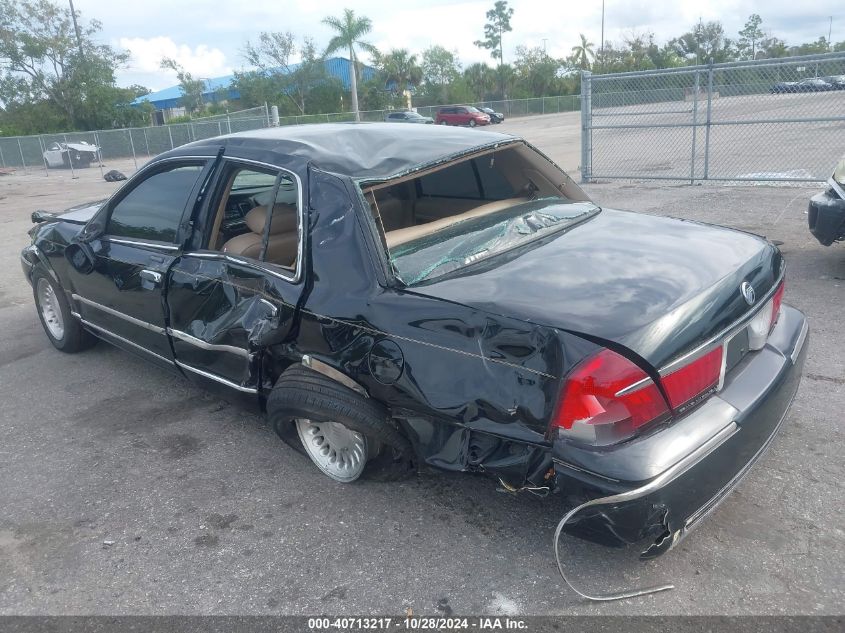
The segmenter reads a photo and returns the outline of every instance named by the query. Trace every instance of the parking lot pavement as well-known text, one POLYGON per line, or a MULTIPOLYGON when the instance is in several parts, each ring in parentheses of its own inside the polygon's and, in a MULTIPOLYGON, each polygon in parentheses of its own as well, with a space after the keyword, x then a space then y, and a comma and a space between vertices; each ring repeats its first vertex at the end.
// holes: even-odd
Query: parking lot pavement
POLYGON ((584 614, 758 614, 841 613, 843 601, 843 509, 842 414, 845 409, 845 338, 842 315, 845 298, 845 246, 820 247, 806 231, 805 202, 815 189, 766 187, 658 186, 638 184, 597 184, 586 188, 600 204, 726 224, 781 240, 789 265, 786 299, 809 315, 812 331, 804 378, 788 420, 772 448, 727 501, 675 550, 647 565, 568 541, 564 548, 580 581, 594 589, 638 586, 666 580, 676 583, 675 591, 615 603, 595 604, 580 601, 557 576, 550 541, 562 510, 555 500, 503 494, 485 477, 427 472, 399 484, 335 484, 277 439, 261 417, 104 343, 73 357, 55 351, 42 333, 18 261, 32 209, 54 209, 107 195, 117 186, 92 178, 3 176, 0 183, 0 508, 0 614, 52 614, 227 613, 231 614, 400 613, 410 606, 415 613, 584 614))

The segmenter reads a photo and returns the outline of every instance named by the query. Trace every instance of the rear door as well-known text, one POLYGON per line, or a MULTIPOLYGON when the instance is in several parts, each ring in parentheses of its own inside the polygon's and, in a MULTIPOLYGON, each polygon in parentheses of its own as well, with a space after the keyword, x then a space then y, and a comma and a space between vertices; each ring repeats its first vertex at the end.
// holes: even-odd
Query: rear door
POLYGON ((131 351, 138 351, 151 360, 172 366, 173 356, 167 335, 164 310, 164 280, 168 269, 179 255, 181 241, 186 234, 185 218, 194 204, 210 167, 210 161, 203 159, 182 159, 162 162, 150 168, 108 204, 104 234, 92 245, 95 259, 93 271, 84 275, 70 266, 74 305, 84 323, 113 342, 131 351))
POLYGON ((261 386, 261 350, 268 346, 283 343, 290 334, 302 288, 302 184, 293 173, 270 166, 226 157, 218 173, 212 195, 199 211, 201 215, 194 224, 192 244, 170 268, 166 301, 169 315, 169 331, 177 365, 190 375, 215 382, 244 393, 257 393, 261 386), (256 224, 256 215, 269 214, 270 223, 256 224), (231 221, 242 215, 249 216, 243 224, 231 221), (295 217, 285 215, 295 207, 295 217))

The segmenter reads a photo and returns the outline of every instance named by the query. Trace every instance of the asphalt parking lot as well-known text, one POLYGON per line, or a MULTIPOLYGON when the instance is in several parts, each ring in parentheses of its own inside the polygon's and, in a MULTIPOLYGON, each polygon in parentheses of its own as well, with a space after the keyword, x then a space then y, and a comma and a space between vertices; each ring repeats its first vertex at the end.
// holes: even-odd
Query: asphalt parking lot
MULTIPOLYGON (((841 614, 845 539, 842 445, 845 404, 845 336, 842 316, 845 305, 845 245, 821 248, 806 230, 806 201, 819 187, 691 186, 617 183, 585 187, 599 204, 729 225, 780 240, 789 265, 786 300, 808 314, 812 332, 802 385, 780 436, 732 496, 675 550, 647 565, 567 540, 565 549, 581 582, 593 589, 627 588, 668 580, 677 585, 674 591, 613 603, 587 603, 571 592, 557 574, 550 540, 563 510, 553 500, 499 493, 494 482, 481 477, 425 471, 401 484, 334 484, 278 439, 262 418, 104 343, 73 357, 54 350, 41 330, 18 260, 33 209, 58 209, 109 195, 119 184, 103 182, 94 167, 75 179, 60 173, 0 176, 0 508, 0 614, 364 614, 413 612, 432 614, 841 614)), ((524 135, 568 169, 577 167, 577 113, 509 122, 499 128, 524 135)), ((131 173, 130 164, 108 165, 131 173)))

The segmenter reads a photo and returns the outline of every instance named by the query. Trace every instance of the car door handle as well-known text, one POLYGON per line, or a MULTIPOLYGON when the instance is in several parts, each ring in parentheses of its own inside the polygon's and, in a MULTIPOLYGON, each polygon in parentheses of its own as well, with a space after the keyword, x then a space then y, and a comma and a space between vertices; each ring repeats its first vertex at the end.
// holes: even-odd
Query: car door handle
POLYGON ((157 285, 161 282, 162 277, 160 273, 152 270, 144 269, 140 271, 139 276, 143 279, 157 285))

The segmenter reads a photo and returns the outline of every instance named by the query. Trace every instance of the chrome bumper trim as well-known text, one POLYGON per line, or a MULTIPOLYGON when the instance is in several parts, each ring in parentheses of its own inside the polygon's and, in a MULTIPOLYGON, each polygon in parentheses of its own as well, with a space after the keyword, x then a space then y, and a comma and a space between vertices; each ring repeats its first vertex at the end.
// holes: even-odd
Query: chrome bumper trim
POLYGON ((809 325, 807 320, 805 320, 800 333, 796 341, 795 346, 790 356, 791 363, 795 364, 806 343, 808 332, 809 334, 809 325))

